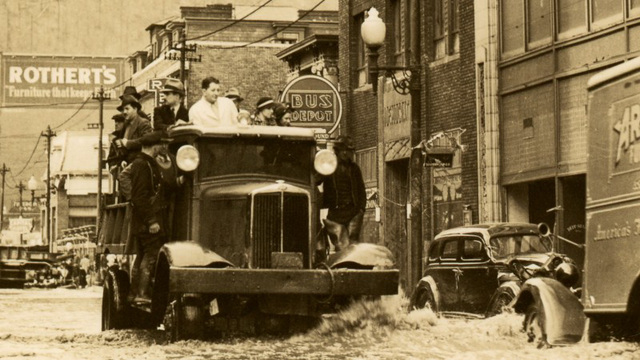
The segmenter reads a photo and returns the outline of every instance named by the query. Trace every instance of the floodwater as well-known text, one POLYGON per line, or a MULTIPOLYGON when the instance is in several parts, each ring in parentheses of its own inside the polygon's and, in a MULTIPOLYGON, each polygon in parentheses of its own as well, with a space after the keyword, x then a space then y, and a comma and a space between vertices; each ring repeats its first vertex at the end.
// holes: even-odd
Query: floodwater
POLYGON ((583 343, 571 346, 537 350, 521 331, 522 315, 506 314, 483 320, 438 318, 429 309, 406 313, 407 299, 401 295, 386 297, 380 300, 358 302, 342 313, 326 319, 316 328, 304 334, 288 337, 230 338, 214 342, 188 341, 169 343, 167 334, 163 331, 125 330, 100 332, 100 320, 101 288, 94 287, 86 289, 22 290, 0 289, 0 359, 124 359, 188 359, 367 359, 623 359, 640 359, 640 347, 638 343, 623 342, 583 343))

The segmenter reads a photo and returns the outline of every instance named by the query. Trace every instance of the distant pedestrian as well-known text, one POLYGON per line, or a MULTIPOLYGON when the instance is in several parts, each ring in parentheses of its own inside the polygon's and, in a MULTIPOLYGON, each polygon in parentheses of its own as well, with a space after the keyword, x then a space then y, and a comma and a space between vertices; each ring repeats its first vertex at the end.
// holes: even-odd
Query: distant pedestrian
POLYGON ((202 91, 203 95, 201 99, 191 106, 189 110, 189 119, 194 125, 209 126, 224 126, 237 125, 238 110, 232 100, 225 97, 220 97, 220 84, 219 80, 213 77, 207 77, 202 82, 202 91))
POLYGON ((253 124, 256 125, 274 126, 277 125, 273 116, 274 112, 275 103, 272 97, 261 97, 258 101, 256 105, 256 112, 253 120, 253 124))
POLYGON ((185 87, 179 79, 168 78, 160 92, 164 94, 165 98, 165 103, 162 105, 154 108, 153 126, 155 130, 166 130, 168 126, 188 124, 189 120, 188 112, 183 104, 183 100, 185 95, 185 87))
POLYGON ((231 99, 234 103, 235 104, 238 111, 240 111, 240 104, 244 99, 240 94, 239 90, 237 88, 233 87, 228 89, 225 95, 225 97, 231 99))

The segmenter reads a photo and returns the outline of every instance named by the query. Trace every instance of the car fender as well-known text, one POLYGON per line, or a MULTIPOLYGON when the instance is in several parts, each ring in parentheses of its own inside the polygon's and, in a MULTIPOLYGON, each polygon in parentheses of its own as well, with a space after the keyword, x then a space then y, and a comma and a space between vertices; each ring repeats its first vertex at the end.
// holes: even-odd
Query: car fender
POLYGON ((389 249, 383 246, 369 243, 358 243, 350 245, 344 249, 329 256, 326 263, 331 268, 358 268, 362 269, 379 268, 392 268, 395 262, 393 255, 389 249))
POLYGON ((426 285, 430 287, 432 293, 436 304, 436 309, 439 310, 441 303, 439 291, 438 287, 433 277, 429 276, 425 276, 419 280, 413 291, 412 300, 417 294, 418 290, 426 285))
POLYGON ((186 267, 212 267, 216 268, 235 267, 233 263, 230 262, 218 254, 208 249, 193 241, 178 241, 168 243, 163 246, 160 251, 160 257, 165 257, 169 266, 186 267))
POLYGON ((521 288, 520 282, 516 281, 506 281, 501 284, 494 292, 492 295, 485 313, 486 316, 492 316, 498 314, 494 310, 494 304, 502 294, 508 294, 513 297, 512 301, 507 305, 512 308, 520 294, 521 288))
POLYGON ((582 337, 584 330, 586 318, 584 314, 583 307, 580 301, 571 291, 558 281, 554 279, 543 277, 538 277, 527 280, 522 287, 521 291, 513 307, 517 313, 525 313, 530 304, 535 302, 540 310, 541 327, 546 336, 547 342, 551 345, 558 345, 578 342, 582 337))

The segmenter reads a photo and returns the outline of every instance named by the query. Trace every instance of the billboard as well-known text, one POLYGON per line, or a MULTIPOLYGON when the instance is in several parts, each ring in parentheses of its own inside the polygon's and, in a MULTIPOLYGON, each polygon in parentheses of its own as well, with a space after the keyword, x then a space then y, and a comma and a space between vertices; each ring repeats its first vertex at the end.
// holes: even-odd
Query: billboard
POLYGON ((101 85, 105 87, 105 92, 113 98, 117 98, 118 86, 125 80, 123 75, 124 63, 124 58, 77 56, 50 56, 8 55, 4 54, 1 62, 2 92, 2 105, 28 105, 69 103, 74 104, 81 103, 99 89, 101 85))

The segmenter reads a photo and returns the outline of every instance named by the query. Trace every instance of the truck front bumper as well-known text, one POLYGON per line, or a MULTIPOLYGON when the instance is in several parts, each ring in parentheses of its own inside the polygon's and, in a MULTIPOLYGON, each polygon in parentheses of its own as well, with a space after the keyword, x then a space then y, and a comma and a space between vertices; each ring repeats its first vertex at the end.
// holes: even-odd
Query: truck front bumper
POLYGON ((202 268, 170 267, 169 292, 178 293, 247 294, 280 294, 335 295, 392 295, 398 293, 399 270, 365 270, 343 269, 322 270, 318 269, 311 270, 271 269, 242 269, 228 268, 222 269, 202 268))

